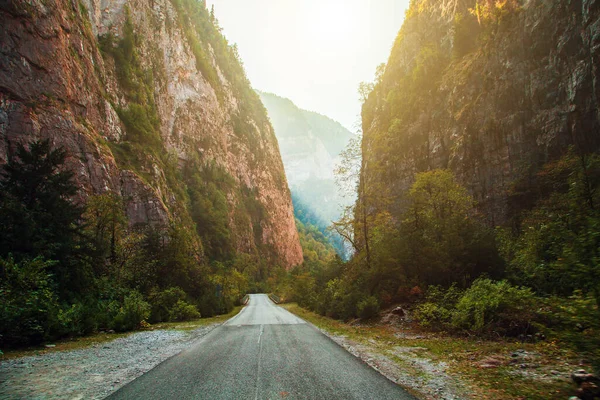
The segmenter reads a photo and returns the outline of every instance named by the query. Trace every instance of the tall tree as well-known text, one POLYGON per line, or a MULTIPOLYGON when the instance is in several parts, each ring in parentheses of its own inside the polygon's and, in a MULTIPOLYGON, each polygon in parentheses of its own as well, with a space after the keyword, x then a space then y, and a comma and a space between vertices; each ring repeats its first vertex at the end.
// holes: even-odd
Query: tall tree
POLYGON ((81 280, 85 278, 71 267, 74 260, 82 256, 82 221, 83 207, 72 200, 77 191, 72 172, 64 169, 67 153, 62 149, 52 149, 49 140, 31 142, 28 149, 23 145, 19 145, 14 156, 0 169, 0 257, 6 258, 11 253, 15 260, 32 259, 38 257, 58 261, 51 270, 59 284, 64 288, 72 284, 82 284, 81 280))

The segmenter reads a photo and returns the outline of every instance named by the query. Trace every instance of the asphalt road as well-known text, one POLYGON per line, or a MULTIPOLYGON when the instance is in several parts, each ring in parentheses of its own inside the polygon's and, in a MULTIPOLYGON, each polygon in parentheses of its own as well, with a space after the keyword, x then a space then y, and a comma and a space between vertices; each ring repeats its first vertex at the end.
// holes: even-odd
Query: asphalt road
POLYGON ((321 333, 311 325, 271 302, 267 295, 251 295, 249 303, 239 314, 184 351, 160 364, 155 368, 111 395, 108 399, 285 399, 385 399, 414 400, 415 398, 368 366, 321 333))

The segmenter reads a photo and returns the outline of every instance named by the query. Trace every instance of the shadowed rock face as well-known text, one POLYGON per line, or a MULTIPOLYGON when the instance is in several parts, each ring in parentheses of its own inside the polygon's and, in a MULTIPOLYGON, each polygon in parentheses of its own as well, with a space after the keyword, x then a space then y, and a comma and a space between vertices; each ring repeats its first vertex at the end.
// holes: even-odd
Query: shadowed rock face
POLYGON ((128 12, 136 35, 136 48, 143 67, 153 70, 152 88, 162 147, 181 169, 189 160, 200 159, 202 165, 215 165, 232 177, 234 188, 227 195, 231 232, 235 249, 240 252, 261 253, 267 247, 275 262, 290 267, 303 261, 293 216, 293 210, 276 139, 263 109, 248 114, 245 132, 235 132, 234 122, 240 112, 240 98, 224 75, 210 44, 209 61, 216 72, 216 78, 210 82, 200 71, 173 2, 169 0, 85 0, 81 2, 66 0, 31 1, 14 0, 0 4, 0 163, 4 163, 19 143, 26 143, 39 138, 50 138, 54 146, 62 146, 69 152, 68 167, 73 169, 81 189, 81 200, 92 194, 114 191, 125 196, 127 213, 131 224, 148 223, 165 226, 181 219, 182 200, 174 192, 184 183, 169 180, 163 164, 150 151, 135 169, 115 158, 114 147, 126 138, 126 128, 116 111, 128 107, 128 101, 119 84, 113 59, 102 55, 98 38, 109 33, 121 38, 128 12), (236 218, 235 211, 249 196, 253 197, 267 210, 261 219, 258 233, 249 218, 236 218))
MULTIPOLYGON (((414 173, 435 168, 450 168, 474 195, 479 207, 492 226, 502 224, 518 213, 520 208, 530 206, 535 194, 531 181, 546 162, 558 159, 571 145, 586 151, 597 151, 600 146, 599 102, 600 86, 600 2, 592 0, 507 1, 502 10, 502 16, 494 22, 486 21, 485 16, 472 12, 477 2, 473 0, 421 0, 414 3, 395 44, 384 74, 363 108, 363 121, 366 179, 375 182, 386 181, 398 204, 414 178, 414 173), (385 177, 377 166, 378 160, 393 163, 385 177), (419 90, 413 84, 420 79, 419 90)), ((479 0, 480 6, 494 3, 479 0)))

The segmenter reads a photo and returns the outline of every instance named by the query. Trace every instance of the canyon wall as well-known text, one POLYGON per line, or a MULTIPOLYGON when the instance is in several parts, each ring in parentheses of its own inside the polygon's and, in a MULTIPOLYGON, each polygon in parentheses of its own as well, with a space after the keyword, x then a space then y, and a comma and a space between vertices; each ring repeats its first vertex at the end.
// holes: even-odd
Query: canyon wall
POLYGON ((491 226, 508 223, 536 202, 536 179, 544 164, 558 159, 570 149, 582 155, 599 150, 600 143, 599 119, 600 71, 600 2, 593 0, 572 0, 532 1, 418 0, 412 2, 387 64, 381 68, 363 107, 363 180, 365 193, 379 191, 379 197, 387 195, 385 204, 398 212, 402 207, 403 199, 417 172, 440 168, 449 168, 474 196, 481 214, 491 226))
POLYGON ((251 88, 243 70, 235 46, 230 46, 203 2, 187 0, 11 0, 0 3, 0 163, 6 163, 18 144, 48 138, 54 146, 63 146, 68 152, 68 167, 75 171, 82 201, 91 195, 112 191, 123 195, 130 225, 149 224, 163 227, 173 224, 187 225, 198 232, 206 249, 212 247, 213 255, 218 253, 219 241, 210 245, 219 222, 220 234, 233 253, 253 254, 289 268, 302 262, 302 254, 294 221, 292 204, 277 141, 260 100, 251 88), (210 214, 218 211, 224 221, 216 222, 210 214))

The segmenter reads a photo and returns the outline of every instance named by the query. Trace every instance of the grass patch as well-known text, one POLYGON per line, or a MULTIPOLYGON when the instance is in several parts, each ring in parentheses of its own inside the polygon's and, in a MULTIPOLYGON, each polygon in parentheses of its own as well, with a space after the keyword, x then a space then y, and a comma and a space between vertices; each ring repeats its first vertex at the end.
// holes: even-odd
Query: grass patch
POLYGON ((202 318, 197 320, 184 322, 168 322, 155 324, 151 326, 150 330, 179 330, 186 331, 193 330, 205 326, 219 323, 223 323, 236 315, 242 310, 242 306, 236 306, 230 313, 213 317, 207 318, 202 318))
MULTIPOLYGON (((332 335, 343 336, 352 341, 369 347, 372 351, 386 355, 400 367, 406 369, 407 365, 406 360, 390 353, 396 347, 416 348, 411 353, 418 357, 436 361, 444 361, 448 366, 447 372, 450 376, 460 379, 470 391, 472 398, 502 400, 539 400, 564 399, 574 394, 575 389, 569 378, 571 372, 579 368, 576 355, 557 342, 545 341, 534 343, 525 343, 507 340, 484 340, 446 335, 425 335, 417 339, 406 339, 395 336, 398 332, 409 333, 401 329, 375 323, 367 325, 354 326, 316 314, 291 303, 282 305, 284 308, 332 335), (485 368, 481 366, 483 361, 491 358, 500 360, 502 364, 495 368, 485 368), (518 351, 525 351, 529 358, 521 360, 513 360, 512 354, 518 354, 518 351)), ((410 367, 410 373, 420 377, 420 371, 410 367)))
POLYGON ((239 313, 243 307, 237 305, 230 313, 218 316, 207 318, 202 318, 197 320, 184 322, 170 322, 151 325, 148 329, 134 331, 123 333, 98 333, 83 337, 79 337, 60 340, 53 343, 56 347, 48 348, 42 346, 30 347, 19 349, 10 349, 0 355, 0 361, 14 359, 28 356, 32 356, 61 351, 68 351, 86 348, 99 344, 110 342, 117 339, 126 337, 137 332, 152 330, 173 330, 190 331, 205 326, 223 323, 239 313))

